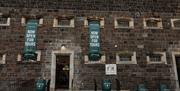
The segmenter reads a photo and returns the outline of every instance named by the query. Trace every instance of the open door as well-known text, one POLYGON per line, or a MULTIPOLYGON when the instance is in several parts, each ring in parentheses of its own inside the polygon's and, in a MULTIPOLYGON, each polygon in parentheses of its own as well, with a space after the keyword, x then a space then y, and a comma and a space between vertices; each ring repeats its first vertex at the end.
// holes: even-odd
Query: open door
MULTIPOLYGON (((180 79, 180 54, 179 56, 175 56, 176 66, 177 70, 177 74, 179 80, 180 79)), ((180 84, 180 80, 177 81, 179 81, 180 84)))
POLYGON ((70 65, 70 55, 56 55, 56 78, 55 85, 55 89, 69 89, 69 75, 70 67, 69 69, 70 65))

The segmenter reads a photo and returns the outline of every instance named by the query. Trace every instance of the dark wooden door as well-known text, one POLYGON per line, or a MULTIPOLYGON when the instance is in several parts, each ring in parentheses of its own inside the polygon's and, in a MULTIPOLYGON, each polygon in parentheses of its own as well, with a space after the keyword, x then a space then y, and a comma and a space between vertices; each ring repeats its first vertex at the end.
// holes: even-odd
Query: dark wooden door
POLYGON ((70 64, 69 66, 70 60, 70 56, 68 55, 57 55, 56 58, 56 81, 55 85, 56 83, 55 88, 58 89, 68 89, 69 87, 69 68, 70 64))
POLYGON ((176 56, 176 64, 178 77, 179 82, 180 84, 180 56, 176 56))

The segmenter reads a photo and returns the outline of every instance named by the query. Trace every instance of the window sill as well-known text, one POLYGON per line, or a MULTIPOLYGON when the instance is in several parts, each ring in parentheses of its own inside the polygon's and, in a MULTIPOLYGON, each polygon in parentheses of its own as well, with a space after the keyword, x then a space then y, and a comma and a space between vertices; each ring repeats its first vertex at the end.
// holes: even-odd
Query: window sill
MULTIPOLYGON (((87 25, 85 25, 84 28, 89 28, 89 26, 87 25)), ((104 29, 104 26, 100 26, 100 29, 104 29)))
POLYGON ((38 61, 17 61, 18 64, 40 64, 42 62, 38 61))
POLYGON ((138 64, 136 62, 132 61, 120 61, 122 62, 117 62, 117 64, 138 64))
POLYGON ((55 28, 74 28, 74 26, 67 26, 69 25, 65 26, 58 25, 56 26, 52 26, 55 28))
POLYGON ((11 25, 9 24, 0 24, 0 26, 7 26, 7 27, 11 25))
POLYGON ((85 60, 84 64, 105 64, 105 55, 100 57, 102 58, 101 59, 97 61, 89 61, 88 56, 89 55, 86 55, 84 56, 85 60))
POLYGON ((161 27, 144 27, 144 29, 164 29, 161 27))
POLYGON ((165 62, 149 62, 146 64, 168 64, 165 62))
POLYGON ((125 27, 115 26, 115 29, 134 29, 134 27, 125 27))
POLYGON ((172 27, 173 30, 180 30, 180 27, 172 27))

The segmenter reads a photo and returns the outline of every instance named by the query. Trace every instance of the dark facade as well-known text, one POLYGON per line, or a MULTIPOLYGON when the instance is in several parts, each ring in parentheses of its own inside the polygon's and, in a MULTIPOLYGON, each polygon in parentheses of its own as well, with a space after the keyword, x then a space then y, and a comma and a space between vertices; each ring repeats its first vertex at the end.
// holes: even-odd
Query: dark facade
POLYGON ((68 69, 71 70, 69 75, 71 82, 69 88, 72 90, 93 90, 95 89, 102 90, 102 80, 106 79, 110 79, 112 83, 112 90, 124 90, 135 91, 135 90, 139 84, 145 84, 147 91, 158 91, 161 84, 165 84, 171 91, 179 91, 177 78, 178 74, 178 65, 176 61, 180 55, 180 26, 173 26, 171 19, 180 19, 180 0, 104 0, 32 0, 0 0, 0 11, 5 17, 9 17, 11 18, 9 26, 0 26, 0 52, 2 55, 2 61, 4 53, 6 55, 5 62, 0 65, 0 91, 34 91, 35 87, 35 81, 40 78, 50 80, 51 87, 51 91, 53 91, 53 84, 57 82, 52 82, 52 74, 57 73, 52 70, 54 65, 57 70, 57 64, 53 65, 54 54, 57 61, 57 55, 69 54, 71 62, 68 64, 72 66, 68 69), (22 55, 24 47, 26 27, 22 25, 22 16, 26 19, 43 18, 43 25, 38 26, 37 35, 37 50, 41 52, 40 61, 30 62, 24 62, 24 60, 18 57, 22 55), (105 58, 105 62, 95 63, 87 63, 86 55, 88 55, 89 37, 88 27, 85 27, 85 18, 99 20, 104 19, 104 26, 100 28, 100 46, 101 52, 105 58), (54 19, 60 17, 71 17, 74 21, 74 27, 54 27, 54 19), (132 18, 135 26, 131 28, 115 28, 115 19, 120 17, 123 18, 129 22, 132 18), (161 18, 163 27, 157 28, 155 27, 145 28, 144 23, 149 21, 143 21, 145 18, 160 21, 161 18), (121 54, 133 56, 135 52, 136 63, 118 63, 117 59, 121 57, 121 54), (106 75, 105 68, 106 64, 117 64, 117 75, 106 75), (160 62, 149 62, 148 59, 154 53, 160 54, 160 62), (64 52, 61 49, 63 44, 66 48, 64 52))

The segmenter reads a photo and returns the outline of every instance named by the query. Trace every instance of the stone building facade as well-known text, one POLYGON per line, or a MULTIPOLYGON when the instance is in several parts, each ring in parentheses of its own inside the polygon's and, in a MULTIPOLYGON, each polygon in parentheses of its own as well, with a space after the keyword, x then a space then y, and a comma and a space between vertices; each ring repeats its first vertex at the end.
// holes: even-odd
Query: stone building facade
POLYGON ((65 69, 68 73, 68 83, 66 88, 77 91, 80 90, 102 90, 102 81, 105 79, 110 79, 113 90, 122 91, 135 91, 141 83, 141 86, 143 84, 148 91, 158 91, 162 84, 172 91, 179 91, 178 71, 180 71, 179 67, 180 55, 180 0, 100 0, 22 0, 0 0, 0 13, 1 17, 0 32, 0 52, 1 56, 0 75, 0 91, 35 91, 35 81, 40 78, 49 81, 50 91, 55 91, 56 88, 61 89, 62 85, 57 86, 58 82, 56 80, 63 75, 59 74, 57 77, 58 65, 63 65, 61 62, 65 63, 67 67, 63 67, 59 72, 65 69), (36 44, 37 48, 37 58, 35 61, 31 60, 25 61, 23 58, 23 54, 27 22, 32 19, 38 20, 37 36, 37 40, 36 44), (95 21, 99 21, 99 38, 101 58, 96 61, 91 61, 88 56, 90 35, 89 30, 90 20, 95 21), (114 64, 117 71, 109 75, 107 68, 108 64, 114 64), (65 62, 61 60, 67 60, 65 62))

